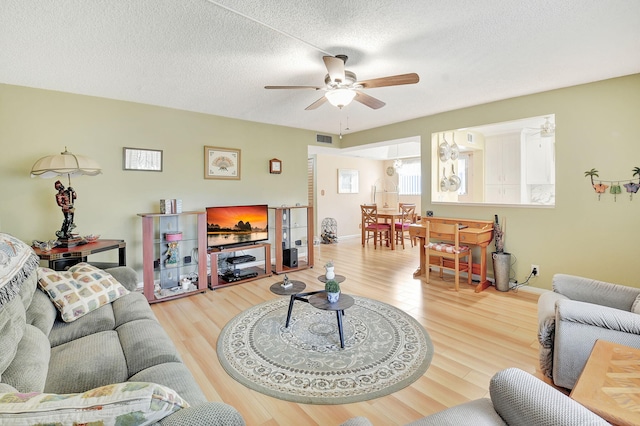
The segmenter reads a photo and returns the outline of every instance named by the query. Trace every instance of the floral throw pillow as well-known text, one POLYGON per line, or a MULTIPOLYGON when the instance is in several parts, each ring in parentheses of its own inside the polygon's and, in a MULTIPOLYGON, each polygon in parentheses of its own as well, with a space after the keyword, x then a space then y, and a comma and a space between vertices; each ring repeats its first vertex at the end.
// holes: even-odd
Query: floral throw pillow
POLYGON ((80 263, 73 266, 67 271, 55 271, 49 268, 42 267, 38 268, 38 284, 48 295, 61 314, 62 320, 66 322, 71 322, 92 311, 129 293, 127 289, 108 273, 87 263, 80 263))
POLYGON ((23 425, 78 425, 82 424, 106 426, 111 425, 146 425, 155 423, 176 411, 189 406, 174 390, 157 384, 141 382, 125 382, 96 388, 83 393, 71 394, 21 393, 0 393, 0 424, 23 425))

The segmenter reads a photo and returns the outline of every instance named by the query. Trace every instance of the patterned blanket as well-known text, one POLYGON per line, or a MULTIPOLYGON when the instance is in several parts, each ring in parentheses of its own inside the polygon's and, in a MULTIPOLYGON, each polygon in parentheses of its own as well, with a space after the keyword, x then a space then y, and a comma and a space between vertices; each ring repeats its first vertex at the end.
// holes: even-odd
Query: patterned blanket
POLYGON ((3 305, 11 300, 19 293, 21 285, 26 279, 39 265, 39 258, 30 247, 23 242, 8 234, 0 233, 0 309, 2 309, 3 305))

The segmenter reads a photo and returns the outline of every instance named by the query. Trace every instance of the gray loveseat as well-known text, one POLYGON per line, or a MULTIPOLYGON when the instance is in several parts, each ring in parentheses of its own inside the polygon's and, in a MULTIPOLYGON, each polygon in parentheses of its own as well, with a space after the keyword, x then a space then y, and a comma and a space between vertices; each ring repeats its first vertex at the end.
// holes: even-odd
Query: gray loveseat
POLYGON ((573 388, 590 355, 596 340, 600 339, 640 349, 640 289, 566 274, 556 274, 553 278, 553 291, 542 293, 538 302, 539 341, 540 345, 540 363, 542 372, 553 381, 555 385, 569 389, 573 388))
MULTIPOLYGON (((465 425, 482 426, 581 426, 610 425, 606 421, 566 395, 528 373, 516 368, 509 368, 496 373, 492 378, 490 384, 490 398, 477 399, 442 411, 413 422, 409 426, 461 426, 465 425)), ((371 426, 370 422, 361 416, 345 422, 342 426, 371 426)))
MULTIPOLYGON (((148 382, 163 385, 177 392, 190 406, 178 410, 161 420, 160 425, 244 425, 243 419, 233 407, 220 402, 208 402, 190 372, 183 363, 173 343, 157 321, 144 296, 136 291, 137 273, 126 266, 107 270, 131 292, 69 323, 61 321, 58 311, 45 292, 37 287, 37 265, 31 259, 25 268, 15 271, 19 280, 5 281, 0 293, 0 415, 7 406, 1 396, 16 393, 39 392, 49 394, 62 394, 81 393, 110 384, 127 382, 129 386, 134 386, 133 382, 148 382)), ((9 259, 6 252, 0 254, 0 264, 9 259)))

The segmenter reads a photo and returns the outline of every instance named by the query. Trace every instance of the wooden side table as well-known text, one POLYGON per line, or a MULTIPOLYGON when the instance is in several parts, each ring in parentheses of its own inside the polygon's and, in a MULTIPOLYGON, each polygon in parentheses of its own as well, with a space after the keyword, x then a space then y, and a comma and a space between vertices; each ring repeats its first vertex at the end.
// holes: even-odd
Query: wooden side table
POLYGON ((87 262, 87 257, 90 255, 112 250, 118 250, 118 263, 91 263, 97 267, 104 268, 116 266, 126 266, 126 245, 125 240, 101 239, 96 241, 68 248, 57 247, 48 252, 44 252, 38 248, 34 248, 35 253, 43 260, 48 261, 48 267, 54 270, 60 271, 81 262, 87 262))
POLYGON ((602 340, 597 340, 585 366, 574 388, 571 393, 570 397, 613 424, 618 425, 640 425, 640 349, 630 347, 602 340))

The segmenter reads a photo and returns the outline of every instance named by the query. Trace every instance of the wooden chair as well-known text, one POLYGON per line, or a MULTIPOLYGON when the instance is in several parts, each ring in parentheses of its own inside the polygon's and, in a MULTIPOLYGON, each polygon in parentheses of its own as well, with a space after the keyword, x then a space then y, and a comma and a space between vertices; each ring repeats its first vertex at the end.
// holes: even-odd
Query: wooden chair
POLYGON ((388 243, 391 229, 391 224, 385 223, 379 223, 378 220, 377 205, 373 204, 374 205, 360 205, 361 209, 362 219, 361 223, 363 236, 362 241, 363 248, 367 241, 371 238, 371 234, 373 234, 374 244, 374 248, 377 248, 378 236, 382 245, 383 234, 384 236, 386 234, 387 243, 388 243))
MULTIPOLYGON (((455 290, 459 292, 459 272, 467 272, 467 282, 471 285, 472 275, 472 256, 470 246, 460 245, 459 224, 452 224, 432 223, 426 220, 426 234, 428 238, 425 248, 429 266, 440 267, 439 277, 443 279, 443 270, 445 269, 454 271, 455 283, 455 290), (431 239, 441 239, 445 234, 448 240, 453 235, 453 243, 449 242, 432 242, 431 239), (437 258, 437 263, 432 262, 432 257, 437 258), (466 258, 466 263, 461 262, 462 258, 466 258)), ((426 272, 427 282, 429 284, 429 271, 426 272)))
POLYGON ((400 203, 400 211, 402 214, 401 221, 394 224, 395 228, 396 243, 397 245, 400 241, 404 250, 405 246, 405 238, 409 237, 412 247, 414 246, 414 239, 410 238, 408 234, 409 228, 410 225, 416 223, 416 216, 415 212, 416 206, 415 204, 407 203, 400 203))

